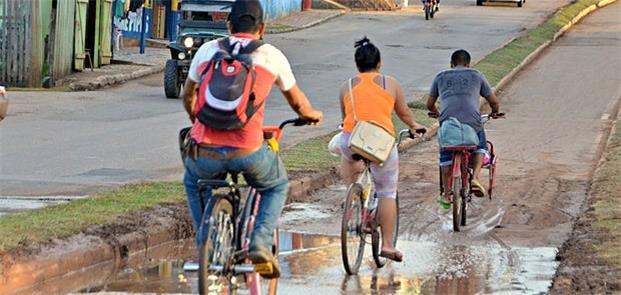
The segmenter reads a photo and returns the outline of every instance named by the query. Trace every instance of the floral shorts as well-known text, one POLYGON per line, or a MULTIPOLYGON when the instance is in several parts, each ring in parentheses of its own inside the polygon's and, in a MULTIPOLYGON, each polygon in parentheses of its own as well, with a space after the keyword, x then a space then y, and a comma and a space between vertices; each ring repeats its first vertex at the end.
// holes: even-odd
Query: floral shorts
MULTIPOLYGON (((393 148, 387 160, 381 166, 375 163, 371 163, 371 171, 374 181, 375 189, 379 198, 396 198, 397 192, 399 173, 399 160, 397 148, 393 148)), ((340 154, 346 161, 355 162, 352 157, 354 153, 347 147, 351 134, 347 132, 343 132, 334 139, 336 140, 329 148, 331 153, 340 154)))

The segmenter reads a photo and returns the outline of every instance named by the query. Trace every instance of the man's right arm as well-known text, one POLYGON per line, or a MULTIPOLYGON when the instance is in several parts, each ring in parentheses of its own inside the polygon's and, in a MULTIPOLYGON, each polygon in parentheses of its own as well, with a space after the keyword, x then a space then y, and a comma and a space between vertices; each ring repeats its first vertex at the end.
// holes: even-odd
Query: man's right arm
POLYGON ((304 93, 300 89, 296 83, 295 85, 288 90, 283 90, 282 92, 292 109, 298 114, 301 119, 310 121, 312 126, 320 123, 323 116, 322 112, 314 110, 310 102, 304 93))

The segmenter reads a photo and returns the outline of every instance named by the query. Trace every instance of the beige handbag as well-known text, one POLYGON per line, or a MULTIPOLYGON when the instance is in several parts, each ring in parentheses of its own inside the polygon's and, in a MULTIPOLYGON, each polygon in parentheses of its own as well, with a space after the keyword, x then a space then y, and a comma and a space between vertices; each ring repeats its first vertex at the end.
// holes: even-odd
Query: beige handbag
POLYGON ((359 121, 356 115, 354 99, 352 88, 352 81, 350 78, 349 83, 349 90, 352 106, 352 113, 356 122, 357 122, 353 130, 347 146, 355 153, 371 161, 381 165, 387 160, 394 146, 395 138, 387 129, 372 121, 359 121))

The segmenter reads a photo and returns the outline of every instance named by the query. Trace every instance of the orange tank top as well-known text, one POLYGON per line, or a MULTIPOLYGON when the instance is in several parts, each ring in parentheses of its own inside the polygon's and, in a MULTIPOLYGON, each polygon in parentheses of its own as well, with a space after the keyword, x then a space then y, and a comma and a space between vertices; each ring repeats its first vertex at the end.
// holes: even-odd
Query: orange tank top
POLYGON ((345 111, 345 118, 343 124, 343 131, 348 132, 352 132, 357 122, 356 119, 359 121, 372 121, 383 127, 394 135, 395 132, 392 120, 392 113, 394 109, 395 100, 389 92, 383 87, 378 85, 374 82, 374 78, 380 74, 374 73, 363 73, 358 76, 361 82, 352 87, 352 91, 354 99, 353 105, 355 106, 355 117, 353 111, 351 95, 349 89, 343 100, 345 111))

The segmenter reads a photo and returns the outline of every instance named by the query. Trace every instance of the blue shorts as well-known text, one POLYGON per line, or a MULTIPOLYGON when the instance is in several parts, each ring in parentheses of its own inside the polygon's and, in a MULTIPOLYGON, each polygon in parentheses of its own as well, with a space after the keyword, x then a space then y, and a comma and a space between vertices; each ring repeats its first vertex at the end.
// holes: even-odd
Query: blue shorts
MULTIPOLYGON (((478 149, 473 152, 474 153, 478 153, 483 154, 487 153, 487 144, 486 135, 484 129, 481 129, 477 134, 479 138, 479 142, 478 149)), ((451 151, 440 151, 439 162, 440 162, 440 166, 448 166, 452 164, 452 160, 453 152, 451 151)))

